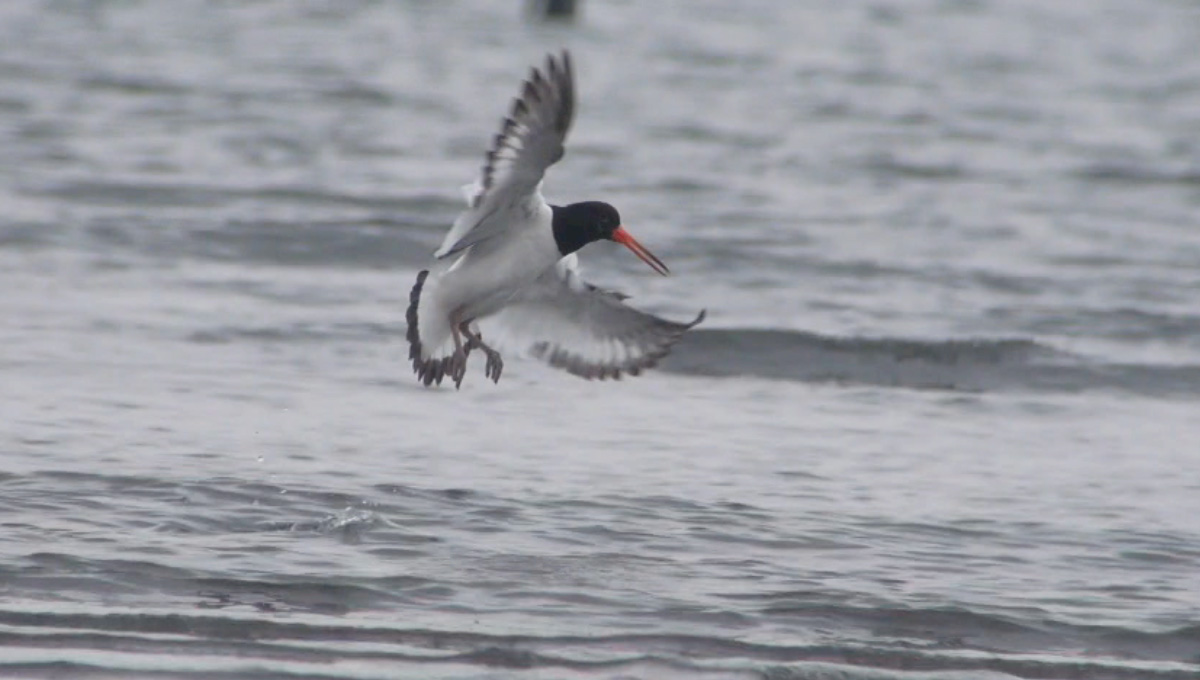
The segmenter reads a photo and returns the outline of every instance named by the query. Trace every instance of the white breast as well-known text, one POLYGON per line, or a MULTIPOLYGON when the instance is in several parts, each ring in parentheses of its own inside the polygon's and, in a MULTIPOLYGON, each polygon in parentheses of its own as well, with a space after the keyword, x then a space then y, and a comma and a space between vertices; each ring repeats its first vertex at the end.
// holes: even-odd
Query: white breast
POLYGON ((561 259, 551 228, 552 210, 542 202, 538 214, 531 216, 529 228, 515 229, 505 234, 473 246, 440 277, 438 292, 442 308, 451 311, 461 309, 460 316, 465 319, 477 319, 497 312, 519 291, 529 285, 561 259))

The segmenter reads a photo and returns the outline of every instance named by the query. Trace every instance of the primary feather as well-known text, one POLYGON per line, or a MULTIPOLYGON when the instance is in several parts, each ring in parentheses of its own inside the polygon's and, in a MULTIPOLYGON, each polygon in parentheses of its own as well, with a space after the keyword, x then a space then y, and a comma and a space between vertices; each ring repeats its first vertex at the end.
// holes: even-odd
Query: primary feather
POLYGON ((516 295, 504 308, 487 321, 487 325, 497 327, 510 342, 521 345, 534 356, 573 374, 590 379, 620 378, 624 373, 635 375, 656 365, 685 332, 702 321, 706 315, 703 311, 690 323, 673 322, 633 308, 623 302, 626 296, 591 285, 580 278, 576 256, 572 253, 516 295))
POLYGON ((563 52, 557 60, 553 55, 546 57, 545 75, 535 67, 525 82, 520 96, 515 99, 488 151, 478 180, 468 188, 468 209, 460 215, 434 255, 439 258, 449 257, 475 244, 503 233, 513 226, 511 213, 534 204, 545 204, 539 191, 546 169, 564 156, 564 144, 574 116, 575 98, 572 66, 568 52, 563 52))

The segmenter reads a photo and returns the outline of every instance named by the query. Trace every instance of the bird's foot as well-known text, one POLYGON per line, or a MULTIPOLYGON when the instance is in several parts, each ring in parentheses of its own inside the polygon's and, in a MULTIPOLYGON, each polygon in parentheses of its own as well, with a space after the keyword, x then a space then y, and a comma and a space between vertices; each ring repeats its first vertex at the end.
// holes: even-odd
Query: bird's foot
POLYGON ((494 383, 498 383, 504 364, 503 360, 499 352, 484 343, 481 333, 473 333, 465 325, 461 328, 466 339, 466 350, 478 349, 484 352, 486 356, 485 373, 486 378, 492 379, 494 383))
POLYGON ((454 352, 451 356, 446 358, 445 374, 454 381, 456 389, 460 389, 461 385, 466 373, 467 357, 467 350, 459 349, 454 352))
POLYGON ((481 348, 485 353, 486 357, 485 374, 486 377, 492 379, 494 383, 498 383, 503 369, 504 363, 500 353, 490 347, 482 346, 481 348))

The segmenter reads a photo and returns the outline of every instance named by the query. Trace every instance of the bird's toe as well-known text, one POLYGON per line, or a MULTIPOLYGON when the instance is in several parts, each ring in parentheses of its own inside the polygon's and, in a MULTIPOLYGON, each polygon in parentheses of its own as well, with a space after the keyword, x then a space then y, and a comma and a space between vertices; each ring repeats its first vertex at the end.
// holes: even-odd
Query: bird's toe
POLYGON ((445 359, 446 365, 446 374, 454 381, 456 389, 459 389, 466 373, 467 363, 467 353, 464 351, 458 351, 445 359))
POLYGON ((487 361, 485 369, 485 374, 487 378, 492 379, 494 383, 498 383, 502 372, 504 363, 500 354, 494 350, 487 352, 487 361))

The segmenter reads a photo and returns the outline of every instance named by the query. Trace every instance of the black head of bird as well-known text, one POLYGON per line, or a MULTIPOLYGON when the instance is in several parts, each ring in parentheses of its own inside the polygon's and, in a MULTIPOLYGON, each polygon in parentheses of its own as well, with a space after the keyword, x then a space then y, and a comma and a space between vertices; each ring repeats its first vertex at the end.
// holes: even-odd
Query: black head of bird
POLYGON ((552 206, 553 216, 552 225, 555 239, 561 253, 566 255, 577 251, 589 243, 601 240, 610 240, 624 245, 658 273, 666 275, 670 272, 665 264, 637 241, 622 225, 620 215, 616 208, 607 203, 598 201, 585 201, 564 206, 552 206))

